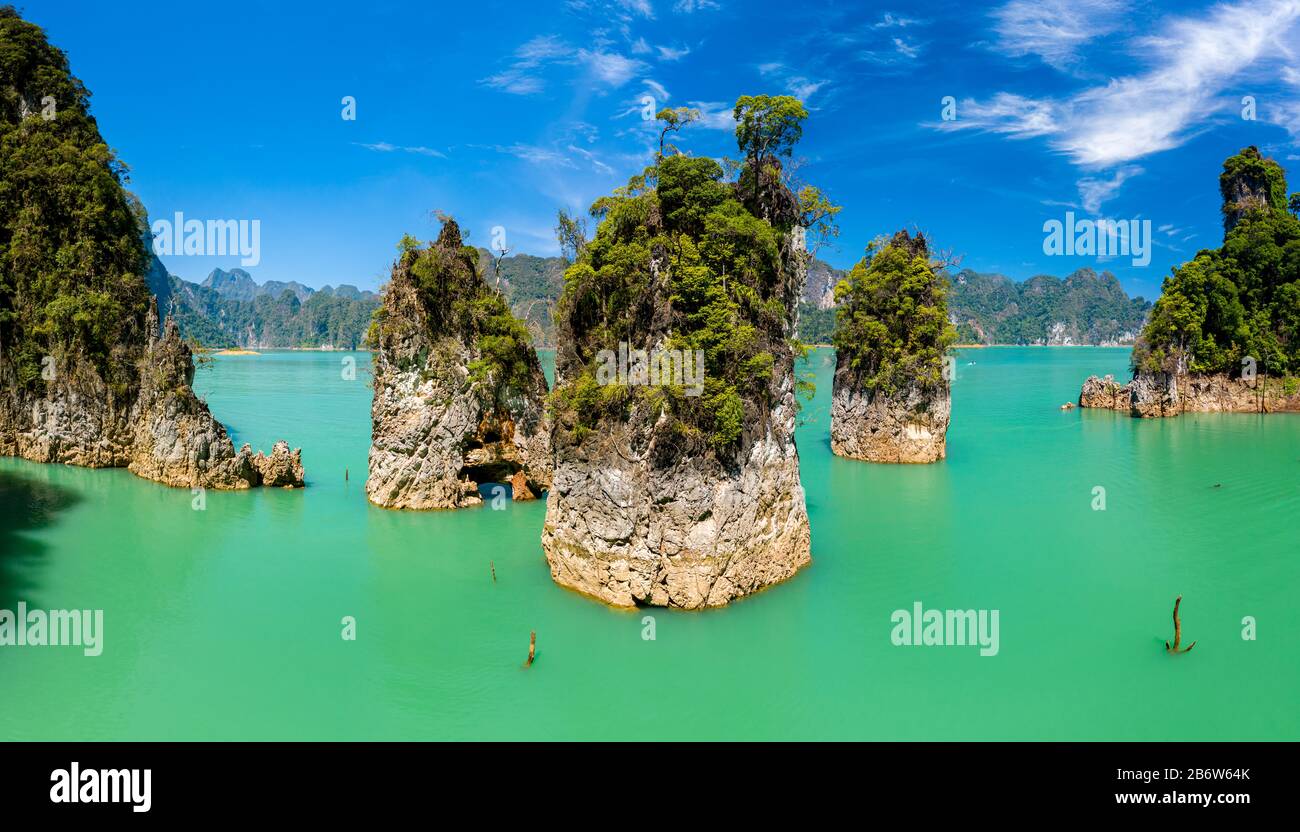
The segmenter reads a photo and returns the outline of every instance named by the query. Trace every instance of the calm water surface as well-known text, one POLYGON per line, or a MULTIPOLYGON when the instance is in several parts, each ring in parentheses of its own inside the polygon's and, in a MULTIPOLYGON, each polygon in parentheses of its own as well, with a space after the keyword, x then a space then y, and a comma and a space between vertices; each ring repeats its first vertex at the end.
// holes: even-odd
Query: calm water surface
POLYGON ((364 493, 369 427, 368 354, 357 353, 357 380, 343 380, 341 353, 282 353, 220 358, 197 373, 196 388, 240 441, 266 448, 279 436, 302 448, 310 487, 304 491, 208 492, 205 511, 191 510, 192 495, 114 471, 94 471, 0 459, 0 607, 100 608, 106 617, 104 654, 90 659, 75 648, 0 648, 0 739, 342 739, 461 738, 1300 739, 1300 542, 1300 417, 1197 414, 1159 422, 1060 409, 1089 373, 1125 373, 1127 350, 998 348, 960 351, 947 461, 931 466, 878 466, 833 458, 828 439, 831 352, 811 354, 819 389, 797 437, 812 524, 814 563, 791 581, 722 610, 695 613, 611 610, 553 585, 538 542, 545 509, 541 502, 443 513, 398 513, 370 507, 364 493), (992 658, 966 647, 894 647, 890 614, 917 601, 928 607, 1000 610, 1000 652, 992 658), (1182 593, 1184 638, 1200 642, 1189 656, 1166 656, 1172 599, 1182 593), (538 633, 538 663, 522 670, 530 629, 538 633), (344 615, 357 619, 356 641, 340 638, 344 615), (1244 616, 1256 618, 1258 639, 1242 640, 1244 616), (1096 486, 1106 489, 1106 511, 1092 510, 1096 486), (642 639, 645 615, 654 616, 655 640, 642 639))

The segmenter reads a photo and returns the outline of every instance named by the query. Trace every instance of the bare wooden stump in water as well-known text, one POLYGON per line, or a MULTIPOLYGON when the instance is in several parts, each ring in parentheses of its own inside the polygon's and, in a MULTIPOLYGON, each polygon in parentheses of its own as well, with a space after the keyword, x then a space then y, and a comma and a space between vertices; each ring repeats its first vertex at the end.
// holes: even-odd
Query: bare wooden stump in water
POLYGON ((1181 601, 1181 595, 1176 598, 1173 611, 1174 631, 1174 640, 1172 646, 1166 640, 1166 648, 1168 652, 1175 653, 1183 653, 1188 652, 1196 645, 1195 641, 1190 645, 1184 649, 1180 649, 1181 637, 1181 624, 1179 614, 1179 609, 1181 601))
POLYGON ((530 667, 534 662, 536 650, 536 635, 535 631, 530 631, 530 644, 526 667, 530 667))

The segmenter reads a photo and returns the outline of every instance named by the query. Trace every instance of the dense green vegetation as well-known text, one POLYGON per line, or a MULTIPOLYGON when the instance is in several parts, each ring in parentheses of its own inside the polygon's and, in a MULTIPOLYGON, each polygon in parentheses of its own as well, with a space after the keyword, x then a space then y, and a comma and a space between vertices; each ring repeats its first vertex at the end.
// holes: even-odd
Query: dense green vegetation
POLYGON ((1163 292, 1133 353, 1133 369, 1145 372, 1240 373, 1244 357, 1254 357, 1260 373, 1284 376, 1300 375, 1300 222, 1287 211, 1285 174, 1277 163, 1250 146, 1226 161, 1220 181, 1226 232, 1223 244, 1219 249, 1203 250, 1164 280, 1163 292))
POLYGON ((599 222, 594 239, 573 244, 577 259, 565 274, 558 318, 571 334, 578 363, 553 398, 556 408, 576 419, 578 432, 594 428, 601 416, 625 413, 635 396, 653 400, 674 416, 676 429, 706 439, 718 453, 735 446, 744 430, 747 406, 765 411, 770 405, 772 372, 779 351, 787 351, 787 304, 794 301, 786 273, 792 235, 800 219, 797 200, 783 183, 780 160, 789 156, 807 113, 799 102, 787 97, 760 96, 740 98, 736 108, 738 146, 745 157, 736 183, 726 181, 723 166, 713 159, 664 154, 612 195, 597 200, 590 212, 599 222), (704 352, 704 391, 694 398, 677 386, 642 387, 602 386, 595 380, 596 355, 626 342, 634 349, 647 349, 663 336, 667 348, 704 352))
MULTIPOLYGON (((480 357, 469 365, 471 377, 486 384, 499 404, 514 393, 529 391, 538 362, 526 326, 513 316, 503 296, 483 280, 479 273, 480 251, 463 243, 458 226, 447 218, 437 241, 429 247, 421 247, 409 236, 403 239, 400 268, 408 269, 419 294, 429 330, 434 337, 451 336, 477 348, 480 357)), ((381 331, 386 311, 382 306, 378 312, 381 331)))
POLYGON ((49 44, 41 28, 22 20, 12 6, 0 7, 0 349, 15 364, 20 384, 40 386, 41 357, 79 354, 91 361, 105 378, 119 390, 131 382, 130 367, 109 357, 117 345, 142 342, 149 294, 142 276, 148 264, 138 212, 123 186, 126 169, 106 146, 88 109, 89 92, 71 73, 65 53, 49 44))
POLYGON ((1042 274, 1018 283, 1004 276, 964 270, 951 277, 948 298, 949 315, 955 322, 959 343, 1014 344, 1061 343, 1067 336, 1072 344, 1091 344, 1132 342, 1140 330, 1151 305, 1141 297, 1130 298, 1112 274, 1084 268, 1062 279, 1042 274))
POLYGON ((810 345, 826 345, 831 343, 835 325, 835 308, 822 309, 805 301, 800 303, 799 308, 798 333, 800 341, 810 345))
POLYGON ((925 237, 901 231, 877 250, 874 245, 835 290, 837 305, 833 341, 841 363, 846 361, 864 388, 889 395, 912 385, 937 388, 943 381, 943 358, 957 336, 947 317, 945 281, 934 271, 925 237))
POLYGON ((515 316, 524 321, 537 346, 553 346, 555 330, 554 313, 556 303, 563 289, 565 261, 555 257, 539 257, 523 254, 495 259, 487 249, 479 248, 480 266, 489 285, 496 285, 498 261, 500 266, 501 288, 515 316))

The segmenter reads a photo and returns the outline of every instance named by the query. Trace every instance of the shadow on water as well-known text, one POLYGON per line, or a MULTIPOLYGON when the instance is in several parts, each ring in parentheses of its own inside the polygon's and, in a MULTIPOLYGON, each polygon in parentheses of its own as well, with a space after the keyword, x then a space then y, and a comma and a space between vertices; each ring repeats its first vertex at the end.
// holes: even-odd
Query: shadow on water
POLYGON ((71 490, 11 471, 0 471, 0 608, 13 609, 18 600, 33 602, 31 592, 38 584, 37 575, 48 553, 48 546, 30 533, 55 524, 59 515, 79 502, 80 497, 71 490))

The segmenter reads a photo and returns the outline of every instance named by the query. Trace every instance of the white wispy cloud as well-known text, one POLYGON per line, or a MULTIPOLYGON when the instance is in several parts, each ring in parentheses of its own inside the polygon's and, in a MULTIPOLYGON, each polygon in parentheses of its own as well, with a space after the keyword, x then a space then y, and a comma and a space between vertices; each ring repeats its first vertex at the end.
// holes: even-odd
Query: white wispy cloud
POLYGON ((569 53, 571 47, 557 35, 538 35, 526 42, 516 49, 515 56, 518 60, 520 65, 528 67, 536 66, 543 62, 563 57, 569 53))
POLYGON ((947 130, 975 129, 1005 134, 1015 139, 1047 135, 1051 147, 1082 167, 1105 168, 1180 146, 1226 107, 1235 106, 1238 99, 1224 95, 1228 87, 1241 72, 1263 61, 1285 58, 1289 53, 1282 40, 1300 19, 1300 0, 1247 0, 1230 5, 1218 5, 1199 18, 1177 18, 1166 21, 1158 34, 1136 39, 1131 45, 1143 53, 1151 68, 1142 73, 1116 78, 1062 99, 1032 99, 1003 91, 987 102, 966 101, 958 106, 957 120, 930 125, 947 130))
POLYGON ((386 153, 401 152, 440 158, 446 158, 446 154, 434 148, 422 146, 408 146, 396 145, 386 142, 366 143, 354 142, 356 145, 372 151, 386 153))
POLYGON ((880 43, 874 48, 862 49, 856 53, 856 59, 884 67, 893 67, 901 65, 907 65, 919 58, 923 50, 923 45, 900 36, 894 36, 889 38, 887 43, 880 43))
POLYGON ((1110 178, 1096 177, 1087 177, 1080 179, 1077 183, 1081 202, 1085 210, 1094 213, 1098 212, 1103 204, 1117 194, 1124 182, 1144 172, 1142 167, 1134 165, 1127 165, 1117 169, 1110 178))
POLYGON ((657 103, 667 102, 670 97, 668 90, 660 83, 652 79, 643 79, 642 82, 649 90, 655 98, 657 103))
POLYGON ((784 64, 777 62, 769 62, 758 65, 758 70, 762 75, 776 79, 784 86, 785 91, 806 103, 811 96, 827 86, 830 80, 814 80, 793 71, 784 64))
POLYGON ((479 82, 485 85, 509 93, 519 95, 532 95, 543 91, 545 86, 541 79, 515 69, 510 69, 484 78, 479 82))
POLYGON ((826 86, 829 82, 824 80, 813 81, 802 77, 793 77, 786 80, 787 90, 798 99, 805 102, 814 94, 819 90, 826 86))
POLYGON ((720 4, 714 0, 678 0, 673 7, 675 12, 689 14, 697 11, 712 10, 716 10, 721 8, 720 4))
POLYGON ((677 61, 690 54, 691 50, 689 47, 681 47, 677 48, 664 46, 657 46, 656 49, 658 50, 660 59, 666 61, 677 61))
POLYGON ((971 99, 964 100, 957 106, 956 121, 941 122, 932 126, 942 129, 975 129, 1004 134, 1016 139, 1024 139, 1059 133, 1061 129, 1056 117, 1056 108, 1051 102, 1035 100, 1012 93, 1000 92, 987 101, 982 102, 971 99))
POLYGON ((579 49, 576 54, 578 62, 586 66, 591 75, 597 79, 613 87, 620 87, 647 68, 643 61, 598 47, 594 49, 579 49))
POLYGON ((1049 65, 1059 69, 1068 69, 1079 60, 1078 50, 1088 42, 1113 31, 1119 26, 1123 5, 1122 0, 1012 0, 992 13, 998 38, 994 46, 996 50, 1013 57, 1036 55, 1049 65))
POLYGON ((919 20, 898 16, 886 11, 879 22, 873 24, 872 28, 877 29, 900 28, 917 25, 921 23, 919 20))
POLYGON ((557 167, 572 168, 577 167, 572 159, 556 150, 535 145, 519 143, 508 145, 492 145, 488 147, 498 153, 511 156, 540 167, 557 167))
POLYGON ((605 174, 613 174, 614 170, 598 158, 594 153, 571 144, 566 148, 571 152, 576 154, 582 158, 590 164, 595 171, 605 174))
POLYGON ((734 131, 736 123, 733 114, 735 105, 722 102, 689 101, 689 106, 699 111, 702 116, 696 124, 701 127, 707 129, 734 131))
MULTIPOLYGON (((556 35, 538 35, 514 50, 512 65, 498 73, 479 80, 482 85, 513 94, 530 95, 543 92, 547 86, 539 71, 551 65, 577 65, 585 68, 590 78, 612 87, 620 87, 647 69, 645 62, 610 49, 608 41, 600 38, 589 48, 575 48, 566 41, 556 35)), ((642 39, 631 44, 634 51, 644 45, 647 51, 651 48, 642 39)))
POLYGON ((531 95, 542 92, 545 88, 544 81, 533 71, 551 62, 565 59, 572 54, 572 48, 557 35, 538 35, 523 44, 515 50, 513 63, 505 70, 479 80, 486 86, 516 95, 531 95))
POLYGON ((643 17, 652 19, 654 15, 652 4, 647 0, 617 0, 620 6, 629 12, 643 17))
POLYGON ((920 53, 920 49, 919 45, 911 43, 900 37, 896 37, 891 40, 897 52, 907 58, 912 59, 916 58, 920 53))

